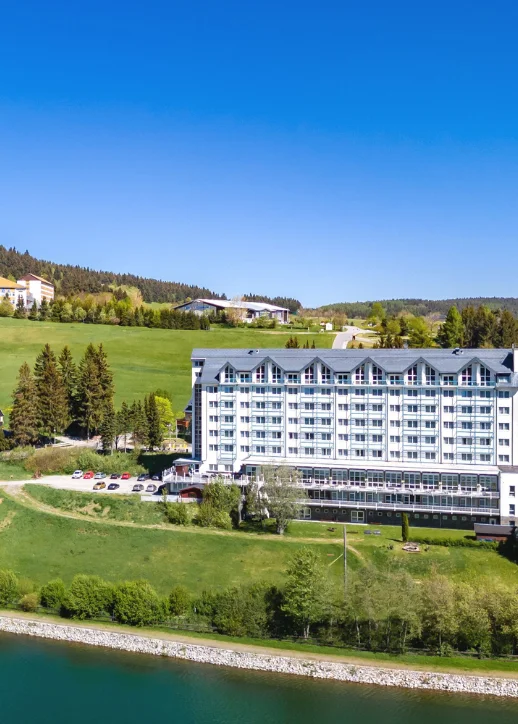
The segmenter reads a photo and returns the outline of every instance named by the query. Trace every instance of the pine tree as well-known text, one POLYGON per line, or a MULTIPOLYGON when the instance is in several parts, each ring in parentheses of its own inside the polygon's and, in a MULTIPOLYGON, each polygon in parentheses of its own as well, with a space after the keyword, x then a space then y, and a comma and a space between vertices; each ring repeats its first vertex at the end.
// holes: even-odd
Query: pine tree
POLYGON ((162 445, 163 437, 162 427, 160 421, 160 417, 155 396, 151 393, 147 399, 147 411, 146 409, 148 426, 148 445, 151 450, 162 445))
POLYGON ((463 346, 464 334, 464 325, 461 314, 459 312, 456 306, 452 306, 448 312, 446 318, 437 335, 437 341, 440 346, 444 348, 454 348, 463 346))
POLYGON ((15 310, 14 314, 14 318, 22 319, 26 319, 27 315, 24 303, 22 296, 19 296, 18 299, 15 310))
POLYGON ((121 409, 117 412, 116 419, 116 435, 117 441, 120 436, 124 436, 124 450, 126 450, 127 444, 127 436, 131 431, 131 412, 128 407, 125 401, 122 402, 121 409))
POLYGON ((97 352, 93 344, 89 344, 79 365, 77 391, 77 408, 81 425, 86 431, 87 439, 89 439, 91 434, 97 431, 102 421, 103 414, 103 393, 99 373, 99 367, 97 361, 97 352))
POLYGON ((512 344, 518 342, 518 323, 511 312, 507 310, 503 310, 500 316, 495 334, 494 343, 495 347, 507 348, 511 348, 512 344))
POLYGON ((148 437, 148 427, 147 420, 142 403, 139 401, 134 401, 130 410, 130 427, 132 435, 133 446, 137 447, 145 442, 148 437))
POLYGON ((112 373, 109 365, 107 356, 102 344, 100 344, 96 352, 96 360, 98 368, 99 379, 102 392, 102 414, 104 414, 104 408, 113 407, 114 386, 112 373))
POLYGON ((100 432, 103 452, 113 454, 113 446, 116 435, 116 416, 112 404, 105 406, 104 411, 103 419, 100 426, 100 432))
POLYGON ((67 402, 69 421, 74 421, 77 417, 77 384, 78 372, 69 347, 65 345, 58 359, 60 371, 67 398, 67 402))
POLYGON ((49 319, 50 315, 50 307, 46 299, 44 298, 41 303, 39 314, 39 320, 41 321, 45 321, 49 319))
POLYGON ((312 347, 312 349, 316 349, 315 340, 313 340, 312 347))
POLYGON ((14 443, 21 446, 35 444, 38 440, 38 398, 34 381, 31 371, 26 362, 20 367, 17 386, 13 394, 13 405, 10 417, 10 427, 14 443))
POLYGON ((39 318, 39 313, 38 306, 36 300, 34 300, 29 313, 28 318, 33 321, 37 321, 39 318))
POLYGON ((408 516, 407 514, 403 512, 402 515, 402 540, 405 544, 409 539, 409 521, 408 516))
POLYGON ((41 433, 47 437, 51 438, 57 433, 63 432, 69 424, 67 395, 55 355, 50 346, 46 344, 36 360, 34 371, 35 383, 38 399, 38 421, 41 433))

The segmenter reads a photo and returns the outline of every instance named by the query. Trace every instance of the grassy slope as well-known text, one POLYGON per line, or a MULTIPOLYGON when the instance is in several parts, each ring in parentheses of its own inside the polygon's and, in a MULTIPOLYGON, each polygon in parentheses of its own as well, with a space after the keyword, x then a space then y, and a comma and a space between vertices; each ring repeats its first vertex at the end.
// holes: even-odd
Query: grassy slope
MULTIPOLYGON (((194 591, 262 580, 280 583, 290 555, 300 544, 296 541, 271 540, 201 531, 191 532, 112 525, 106 523, 70 519, 27 508, 4 494, 0 509, 0 568, 12 568, 20 576, 27 577, 41 584, 58 575, 68 583, 76 573, 98 574, 109 580, 146 578, 164 595, 175 584, 182 583, 194 591)), ((324 560, 332 560, 339 555, 340 549, 336 543, 314 544, 324 560)))
MULTIPOLYGON (((120 572, 119 576, 149 576, 160 587, 160 566, 165 556, 172 566, 166 565, 163 576, 175 575, 195 591, 206 586, 265 578, 277 582, 290 552, 297 543, 316 546, 331 567, 331 574, 341 581, 342 562, 338 558, 342 550, 339 527, 326 524, 292 523, 286 539, 245 532, 218 533, 190 527, 184 531, 129 528, 89 522, 77 544, 81 553, 76 562, 75 543, 72 548, 63 540, 65 578, 82 569, 85 560, 89 566, 98 554, 99 539, 109 540, 107 560, 98 561, 98 572, 108 578, 116 577, 117 566, 128 567, 136 566, 137 573, 120 572), (119 548, 129 546, 135 561, 125 560, 124 552, 119 548)), ((364 536, 362 528, 350 526, 348 530, 348 567, 354 571, 370 564, 382 570, 402 567, 419 581, 436 570, 458 580, 475 580, 482 586, 491 580, 514 586, 518 585, 518 567, 493 551, 465 548, 448 548, 433 546, 417 555, 401 551, 400 530, 395 527, 381 528, 381 537, 364 536)), ((163 518, 159 508, 126 495, 109 498, 89 493, 57 490, 42 486, 28 485, 25 490, 37 500, 58 509, 77 512, 81 509, 100 520, 131 521, 141 524, 162 524, 163 518), (97 511, 91 506, 97 502, 97 511)), ((18 512, 11 526, 22 522, 26 516, 45 515, 16 505, 18 512)), ((36 528, 48 523, 48 517, 34 517, 32 534, 38 539, 36 528)), ((70 521, 50 515, 50 523, 59 530, 59 521, 81 526, 82 521, 70 521)), ((3 543, 5 533, 0 532, 0 567, 4 565, 1 551, 13 549, 3 543)), ((49 554, 44 551, 38 554, 39 565, 46 569, 49 554)), ((25 544, 25 532, 21 544, 15 537, 16 561, 25 544)), ((461 536, 467 533, 460 531, 442 531, 442 535, 461 536)), ((36 568, 21 573, 37 579, 36 568)), ((429 530, 421 530, 420 534, 429 534, 429 530)), ((61 533, 56 539, 56 545, 61 539, 61 533)), ((9 507, 16 504, 7 500, 9 507)), ((0 516, 5 513, 1 505, 0 516)))
MULTIPOLYGON (((48 342, 59 352, 64 345, 69 345, 77 361, 89 342, 97 344, 103 342, 115 375, 116 400, 119 405, 122 400, 130 401, 158 388, 165 388, 173 394, 175 408, 182 409, 190 397, 191 389, 191 371, 190 358, 193 347, 283 347, 291 333, 243 329, 217 329, 208 331, 183 331, 141 328, 129 328, 98 325, 42 323, 0 318, 0 408, 11 405, 11 396, 19 367, 25 360, 31 365, 43 345, 48 342)), ((334 335, 308 335, 304 338, 321 346, 332 346, 334 335)))

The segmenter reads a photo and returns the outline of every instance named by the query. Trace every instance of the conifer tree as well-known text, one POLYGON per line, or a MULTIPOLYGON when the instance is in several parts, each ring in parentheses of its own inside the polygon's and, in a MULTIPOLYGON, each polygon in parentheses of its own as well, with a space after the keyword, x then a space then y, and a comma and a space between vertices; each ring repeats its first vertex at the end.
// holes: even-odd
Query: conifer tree
POLYGON ((102 388, 99 376, 99 367, 97 363, 97 353, 93 344, 89 344, 79 365, 78 373, 77 400, 79 417, 81 425, 86 431, 87 439, 89 439, 91 434, 97 431, 102 421, 103 403, 102 388))
POLYGON ((50 346, 46 344, 36 360, 34 371, 35 383, 38 399, 37 407, 38 411, 38 423, 42 434, 51 438, 57 433, 63 432, 69 424, 67 395, 55 355, 50 346))
POLYGON ((116 416, 112 405, 110 404, 105 406, 103 418, 100 427, 100 432, 103 452, 112 454, 113 450, 114 440, 116 436, 116 416))
POLYGON ((114 386, 113 379, 113 375, 110 369, 107 356, 102 344, 100 343, 95 355, 98 368, 99 380, 102 393, 102 401, 103 413, 105 408, 113 407, 114 386))
POLYGON ((144 443, 148 437, 148 429, 147 418, 142 403, 139 401, 134 401, 130 410, 130 426, 134 448, 144 443))
POLYGON ((151 393, 147 399, 147 410, 146 408, 148 427, 148 439, 147 441, 150 449, 161 446, 163 439, 163 435, 159 412, 158 409, 155 396, 151 393))
POLYGON ((23 299, 20 295, 19 297, 16 306, 14 314, 14 318, 22 319, 26 319, 27 315, 23 299))
POLYGON ((14 443, 21 446, 35 444, 38 439, 38 398, 34 381, 31 371, 26 362, 20 367, 17 385, 13 394, 13 405, 10 417, 10 427, 14 443))
POLYGON ((78 372, 69 347, 65 345, 58 359, 59 366, 64 387, 66 392, 69 420, 74 421, 77 417, 77 390, 78 372))
POLYGON ((405 544, 409 539, 409 519, 407 514, 403 512, 402 515, 402 540, 405 544))
POLYGON ((37 321, 39 318, 39 313, 38 306, 36 300, 34 300, 29 313, 28 318, 33 321, 37 321))
POLYGON ((47 300, 44 298, 41 303, 40 309, 39 312, 39 320, 41 321, 45 321, 49 319, 50 315, 50 307, 47 300))
POLYGON ((125 401, 123 401, 120 409, 116 415, 116 439, 122 436, 124 437, 124 450, 126 450, 127 444, 127 436, 131 431, 131 412, 125 401))

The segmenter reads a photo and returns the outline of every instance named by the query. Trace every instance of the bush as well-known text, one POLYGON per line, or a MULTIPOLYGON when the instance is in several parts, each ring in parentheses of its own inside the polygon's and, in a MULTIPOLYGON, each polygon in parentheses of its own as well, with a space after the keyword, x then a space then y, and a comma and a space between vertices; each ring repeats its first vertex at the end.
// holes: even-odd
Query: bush
POLYGON ((68 471, 73 472, 77 450, 73 448, 63 448, 47 447, 35 451, 25 462, 25 467, 28 472, 39 472, 42 474, 57 474, 64 471, 68 471))
POLYGON ((269 588, 260 584, 248 587, 232 588, 218 595, 215 602, 215 609, 212 622, 218 632, 225 635, 262 637, 268 634, 268 622, 269 618, 266 599, 269 588))
POLYGON ((63 606, 72 617, 80 619, 95 618, 106 612, 111 612, 113 605, 113 586, 97 576, 81 575, 75 575, 63 606))
POLYGON ((174 616, 181 616, 186 614, 189 610, 191 606, 191 595, 188 589, 182 585, 178 585, 171 590, 168 601, 170 614, 174 616))
POLYGON ((39 604, 40 599, 38 593, 32 592, 34 593, 28 593, 21 598, 20 602, 20 606, 23 611, 28 612, 34 612, 38 610, 39 604))
POLYGON ((179 502, 165 502, 165 512, 168 522, 175 525, 188 525, 191 521, 191 516, 188 510, 188 504, 179 502))
POLYGON ((216 509, 213 505, 207 502, 203 502, 199 507, 194 520, 200 527, 213 527, 228 530, 232 529, 232 522, 229 513, 221 510, 216 509))
POLYGON ((430 538, 422 536, 416 536, 412 535, 411 541, 419 544, 434 545, 446 547, 456 547, 479 548, 490 550, 498 550, 499 546, 499 543, 495 541, 479 541, 468 538, 430 538))
POLYGON ((20 578, 18 581, 18 594, 21 598, 27 594, 34 593, 36 588, 35 583, 31 579, 25 578, 20 578))
POLYGON ((40 592, 41 605, 50 609, 61 609, 65 601, 66 595, 66 590, 64 582, 59 578, 48 582, 48 583, 43 586, 40 592))
POLYGON ((18 597, 18 579, 12 570, 0 570, 0 605, 4 606, 15 603, 18 597))
POLYGON ((163 619, 164 613, 164 608, 157 593, 147 581, 140 580, 138 581, 130 581, 119 584, 115 589, 113 611, 115 619, 121 623, 136 626, 141 626, 150 625, 158 622, 163 619))

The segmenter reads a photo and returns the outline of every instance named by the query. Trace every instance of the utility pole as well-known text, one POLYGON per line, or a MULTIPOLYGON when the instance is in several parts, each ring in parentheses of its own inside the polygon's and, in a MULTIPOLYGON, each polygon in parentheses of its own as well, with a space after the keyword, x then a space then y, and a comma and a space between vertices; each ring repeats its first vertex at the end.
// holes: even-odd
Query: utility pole
POLYGON ((344 522, 343 529, 343 542, 344 550, 343 554, 344 566, 344 598, 346 597, 347 591, 347 555, 346 550, 347 540, 346 525, 344 522))

